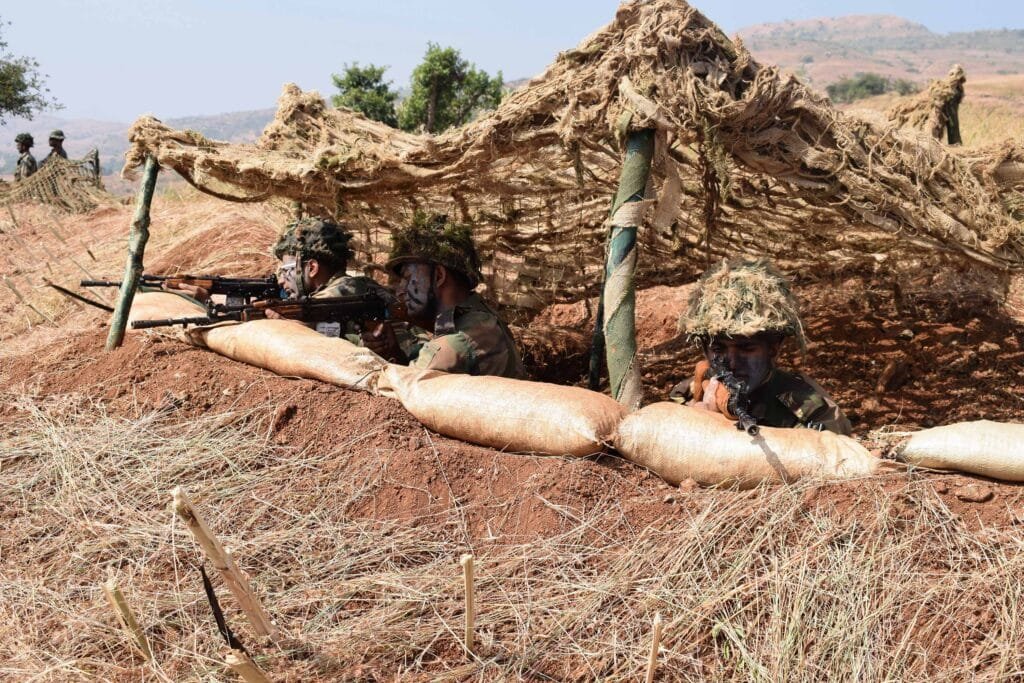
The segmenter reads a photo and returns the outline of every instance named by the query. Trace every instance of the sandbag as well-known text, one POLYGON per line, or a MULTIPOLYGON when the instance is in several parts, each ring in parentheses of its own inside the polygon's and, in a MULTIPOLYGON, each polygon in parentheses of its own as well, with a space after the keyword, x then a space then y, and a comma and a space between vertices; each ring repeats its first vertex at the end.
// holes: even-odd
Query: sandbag
POLYGON ((168 292, 154 291, 152 292, 138 292, 134 295, 128 318, 128 323, 126 331, 141 331, 130 328, 133 321, 205 316, 207 312, 205 307, 195 299, 168 292))
POLYGON ((584 456, 601 451, 609 441, 618 423, 625 416, 625 409, 608 396, 580 388, 490 376, 472 376, 389 365, 382 374, 378 388, 381 394, 395 397, 425 426, 446 436, 506 451, 554 455, 584 456))
POLYGON ((911 435, 908 441, 904 443, 899 453, 900 457, 908 463, 929 468, 967 472, 1007 481, 1024 481, 1024 424, 1004 423, 984 420, 958 423, 922 430, 911 435))
POLYGON ((750 488, 766 483, 791 482, 801 478, 843 479, 870 475, 882 469, 881 461, 851 438, 824 431, 761 427, 757 436, 751 436, 735 427, 735 423, 719 414, 698 408, 663 402, 650 405, 626 417, 619 426, 614 442, 616 449, 628 459, 647 468, 674 485, 689 478, 705 486, 732 486, 750 488))
POLYGON ((267 319, 233 324, 225 324, 191 329, 188 334, 193 343, 206 347, 227 357, 286 376, 292 376, 318 380, 346 388, 374 391, 379 371, 387 362, 367 349, 359 347, 343 339, 324 336, 296 321, 267 319))

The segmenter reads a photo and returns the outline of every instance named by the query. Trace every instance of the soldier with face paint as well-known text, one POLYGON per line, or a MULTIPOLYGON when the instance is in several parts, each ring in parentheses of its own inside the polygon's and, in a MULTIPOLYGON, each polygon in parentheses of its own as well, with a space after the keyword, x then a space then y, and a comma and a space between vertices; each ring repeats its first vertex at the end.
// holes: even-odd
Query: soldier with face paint
POLYGON ((481 279, 479 258, 472 240, 469 227, 448 221, 447 217, 417 213, 409 227, 394 234, 391 255, 385 267, 401 281, 396 292, 411 323, 427 331, 422 343, 402 351, 388 325, 363 336, 364 345, 383 356, 407 360, 411 366, 472 375, 494 375, 517 378, 525 375, 519 352, 507 327, 475 291, 481 279))
POLYGON ((728 383, 742 388, 749 412, 760 425, 775 427, 805 427, 850 435, 851 424, 839 407, 819 385, 805 375, 777 368, 775 362, 786 337, 795 337, 801 348, 805 347, 803 328, 789 284, 781 273, 765 260, 747 261, 725 261, 703 275, 692 293, 681 326, 691 339, 700 346, 705 358, 697 366, 693 379, 680 383, 670 393, 671 400, 699 406, 737 418, 730 411, 728 383))

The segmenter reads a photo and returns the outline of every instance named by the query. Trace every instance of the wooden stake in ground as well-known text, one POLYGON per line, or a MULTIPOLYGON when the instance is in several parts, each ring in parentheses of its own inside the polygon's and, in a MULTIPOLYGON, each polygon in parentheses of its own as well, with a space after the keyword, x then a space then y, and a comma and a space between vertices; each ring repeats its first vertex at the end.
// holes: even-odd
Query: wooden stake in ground
POLYGON ((143 259, 145 247, 149 237, 150 209, 159 167, 155 158, 147 155, 141 185, 136 201, 136 209, 131 226, 129 238, 129 251, 125 271, 111 323, 106 346, 106 351, 112 351, 122 344, 129 314, 136 290, 143 271, 143 259))
POLYGON ((224 658, 227 665, 230 669, 248 683, 271 683, 270 680, 262 670, 256 665, 248 654, 239 650, 232 649, 224 658))
POLYGON ((15 286, 11 280, 4 276, 3 281, 8 288, 10 289, 17 299, 30 308, 45 320, 56 325, 56 322, 49 316, 44 313, 25 298, 15 286))
POLYGON ((186 524, 203 551, 223 577, 225 584, 232 593, 258 635, 274 637, 279 632, 259 600, 255 595, 245 574, 238 569, 230 552, 225 549, 193 506, 188 497, 181 487, 175 487, 172 493, 175 512, 186 524))
POLYGON ((653 633, 652 642, 645 682, 648 683, 653 683, 657 665, 657 658, 659 653, 662 630, 662 618, 660 613, 656 613, 653 624, 653 633))
POLYGON ((102 584, 102 588, 122 627, 133 644, 140 652, 147 661, 152 661, 152 651, 145 635, 122 592, 114 579, 110 578, 102 584))
POLYGON ((475 615, 474 592, 474 560, 473 556, 469 554, 464 554, 460 561, 463 570, 465 598, 465 618, 464 645, 468 654, 473 654, 474 644, 474 631, 475 615))

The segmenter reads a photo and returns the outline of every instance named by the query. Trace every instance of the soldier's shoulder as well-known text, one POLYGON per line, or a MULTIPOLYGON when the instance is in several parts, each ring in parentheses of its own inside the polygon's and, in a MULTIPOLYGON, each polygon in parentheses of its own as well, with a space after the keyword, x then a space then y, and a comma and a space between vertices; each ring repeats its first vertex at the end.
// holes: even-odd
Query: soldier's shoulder
POLYGON ((777 369, 773 374, 771 381, 770 391, 780 402, 800 420, 805 421, 810 419, 829 405, 829 399, 823 389, 815 382, 804 374, 777 369))

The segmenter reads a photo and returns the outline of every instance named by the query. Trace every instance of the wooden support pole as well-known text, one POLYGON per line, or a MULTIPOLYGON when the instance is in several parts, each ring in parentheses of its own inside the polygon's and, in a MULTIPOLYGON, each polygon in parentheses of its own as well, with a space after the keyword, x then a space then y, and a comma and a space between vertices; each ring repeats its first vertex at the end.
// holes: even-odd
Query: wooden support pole
POLYGON ((474 650, 475 612, 474 579, 474 559, 472 555, 466 554, 461 557, 460 563, 463 569, 465 602, 465 614, 464 645, 468 654, 472 655, 474 650))
POLYGON ((240 650, 232 649, 224 656, 225 662, 230 669, 248 683, 271 683, 269 678, 255 663, 248 654, 240 650))
POLYGON ((662 631, 662 618, 660 613, 656 613, 653 623, 653 635, 646 676, 645 683, 653 683, 657 665, 657 659, 659 654, 662 631))
POLYGON ((120 623, 132 643, 147 661, 152 661, 153 657, 149 642, 122 592, 113 578, 109 579, 101 585, 105 595, 120 623))
POLYGON ((247 577, 236 565, 230 551, 226 550, 194 507, 183 489, 179 486, 172 491, 174 510, 185 523, 204 552, 214 566, 221 574, 225 584, 238 602, 256 633, 261 636, 275 637, 278 631, 259 599, 255 595, 247 577))
POLYGON ((129 249, 125 271, 112 318, 106 346, 106 351, 112 351, 122 344, 126 329, 128 317, 137 287, 143 271, 143 259, 146 243, 149 237, 150 209, 155 187, 159 166, 154 156, 147 156, 140 188, 136 200, 136 208, 130 230, 129 241, 129 249))
POLYGON ((611 394, 614 399, 630 410, 638 409, 642 399, 641 377, 637 352, 635 325, 635 273, 637 261, 637 234, 642 215, 643 200, 654 153, 655 133, 654 129, 643 129, 628 133, 618 189, 612 205, 603 287, 592 347, 590 385, 595 390, 599 376, 600 351, 603 347, 608 369, 611 394))

